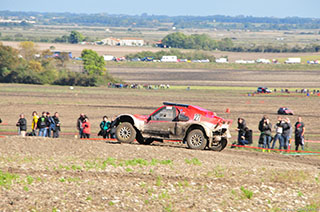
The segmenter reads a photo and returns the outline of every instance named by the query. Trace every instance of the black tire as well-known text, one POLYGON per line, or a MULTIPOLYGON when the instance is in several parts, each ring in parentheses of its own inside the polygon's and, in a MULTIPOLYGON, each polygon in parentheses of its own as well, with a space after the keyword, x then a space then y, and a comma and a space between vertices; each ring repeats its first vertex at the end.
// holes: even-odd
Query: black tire
POLYGON ((222 138, 219 144, 215 146, 210 147, 211 150, 216 151, 221 151, 227 146, 228 140, 226 138, 222 138))
POLYGON ((144 145, 149 145, 154 142, 154 139, 150 138, 145 138, 147 139, 144 139, 140 140, 142 139, 137 139, 138 143, 144 145))
POLYGON ((187 137, 187 144, 190 149, 194 149, 203 150, 207 145, 207 140, 202 131, 198 129, 197 129, 190 131, 187 137))
POLYGON ((132 125, 132 124, 128 122, 124 122, 120 124, 116 127, 116 132, 115 132, 117 140, 120 142, 126 143, 130 143, 134 141, 136 137, 136 131, 132 125))
POLYGON ((147 138, 146 140, 145 138, 144 145, 149 145, 155 141, 151 138, 147 138))

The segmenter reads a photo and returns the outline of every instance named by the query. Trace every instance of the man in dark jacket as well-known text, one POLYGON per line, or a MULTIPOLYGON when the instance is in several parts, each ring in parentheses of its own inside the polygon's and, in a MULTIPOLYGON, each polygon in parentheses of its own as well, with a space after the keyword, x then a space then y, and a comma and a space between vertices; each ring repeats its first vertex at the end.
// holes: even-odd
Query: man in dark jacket
POLYGON ((25 137, 27 129, 27 122, 24 116, 24 114, 20 114, 20 117, 17 123, 16 124, 17 127, 19 127, 19 135, 22 135, 20 136, 25 137))
POLYGON ((272 129, 272 125, 269 120, 268 117, 264 116, 259 123, 259 129, 261 133, 260 135, 259 142, 259 147, 268 148, 270 148, 270 143, 272 139, 271 134, 272 129))
POLYGON ((50 116, 50 112, 48 112, 46 113, 47 117, 47 133, 46 137, 51 137, 51 131, 54 131, 55 129, 55 123, 53 117, 54 116, 50 116))
POLYGON ((58 111, 57 113, 56 111, 53 117, 53 119, 55 126, 53 130, 53 138, 58 138, 59 136, 59 132, 61 131, 60 127, 60 123, 58 111))
POLYGON ((48 118, 47 120, 46 112, 43 112, 41 117, 38 119, 37 126, 38 130, 39 128, 39 132, 38 136, 45 137, 47 136, 47 132, 48 126, 47 128, 48 122, 48 118))
POLYGON ((245 137, 246 121, 242 118, 238 118, 238 128, 237 126, 236 131, 238 131, 238 144, 241 145, 243 145, 240 143, 242 143, 241 141, 246 139, 242 138, 245 137))
POLYGON ((79 118, 77 120, 77 129, 79 132, 79 138, 82 138, 83 136, 83 131, 82 124, 84 121, 86 117, 84 113, 81 113, 79 118))
POLYGON ((302 123, 302 118, 300 117, 298 117, 298 120, 295 125, 295 139, 296 151, 298 151, 299 147, 300 144, 303 151, 304 149, 304 142, 305 126, 303 122, 302 123))
POLYGON ((289 117, 288 119, 287 117, 285 120, 284 118, 283 131, 282 135, 284 142, 284 149, 287 150, 289 146, 289 141, 291 137, 292 131, 292 127, 290 121, 289 117))

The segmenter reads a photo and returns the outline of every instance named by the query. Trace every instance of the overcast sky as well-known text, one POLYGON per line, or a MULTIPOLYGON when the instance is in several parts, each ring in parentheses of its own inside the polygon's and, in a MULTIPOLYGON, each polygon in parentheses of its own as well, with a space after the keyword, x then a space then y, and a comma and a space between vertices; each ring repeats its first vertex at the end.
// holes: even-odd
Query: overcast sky
POLYGON ((127 14, 132 15, 145 13, 159 15, 168 15, 172 16, 179 15, 194 15, 198 16, 215 15, 229 15, 233 16, 240 15, 263 17, 265 16, 284 17, 292 16, 305 17, 320 18, 319 6, 320 0, 262 0, 197 0, 193 1, 177 0, 161 0, 157 1, 151 0, 122 0, 118 1, 104 0, 54 0, 50 1, 42 0, 0 0, 0 10, 23 11, 52 12, 92 13, 100 13, 102 12, 112 14, 127 14))

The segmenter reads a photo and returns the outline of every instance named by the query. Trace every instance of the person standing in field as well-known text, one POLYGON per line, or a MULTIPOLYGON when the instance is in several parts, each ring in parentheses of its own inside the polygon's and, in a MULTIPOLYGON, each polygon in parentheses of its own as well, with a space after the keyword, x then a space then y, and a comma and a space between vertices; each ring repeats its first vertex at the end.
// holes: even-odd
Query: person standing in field
POLYGON ((284 142, 284 149, 287 150, 289 146, 289 142, 291 137, 292 131, 292 127, 290 121, 289 117, 288 119, 287 117, 284 121, 283 127, 283 131, 282 135, 284 142))
POLYGON ((37 134, 37 124, 39 117, 36 111, 33 111, 32 116, 33 117, 32 122, 32 136, 36 136, 37 134))
POLYGON ((52 116, 50 116, 50 112, 47 112, 47 122, 48 120, 47 125, 47 137, 51 137, 51 132, 55 130, 55 124, 54 120, 52 116))
POLYGON ((260 135, 259 142, 259 147, 268 148, 270 148, 270 143, 272 139, 271 135, 272 127, 272 123, 271 125, 270 121, 267 116, 263 116, 263 117, 259 123, 259 129, 261 133, 260 135))
POLYGON ((90 138, 91 130, 91 125, 87 116, 84 120, 84 122, 82 124, 83 133, 83 137, 81 138, 90 138))
POLYGON ((284 123, 281 117, 279 115, 278 117, 278 121, 275 125, 274 127, 276 131, 276 134, 275 134, 272 146, 272 149, 276 148, 275 147, 275 143, 276 145, 277 140, 279 140, 279 149, 285 148, 284 147, 284 142, 282 134, 283 134, 283 127, 284 123))
POLYGON ((299 147, 300 144, 303 151, 304 149, 304 142, 305 126, 303 122, 302 123, 302 118, 300 117, 298 117, 298 120, 295 125, 295 141, 296 151, 298 151, 299 147))
POLYGON ((79 132, 79 138, 83 138, 83 130, 82 125, 86 117, 84 113, 81 113, 79 118, 77 120, 77 129, 79 132))
POLYGON ((26 136, 27 126, 27 122, 24 116, 24 114, 20 114, 20 117, 17 123, 16 124, 17 127, 19 127, 19 136, 20 134, 23 138, 24 137, 26 136))
POLYGON ((53 117, 52 116, 55 126, 55 128, 53 130, 53 138, 59 138, 59 133, 61 130, 60 126, 59 113, 57 112, 56 111, 53 117))
POLYGON ((47 133, 47 128, 48 122, 46 114, 46 112, 42 112, 42 116, 38 119, 37 125, 38 131, 39 129, 38 136, 42 137, 46 137, 47 133))

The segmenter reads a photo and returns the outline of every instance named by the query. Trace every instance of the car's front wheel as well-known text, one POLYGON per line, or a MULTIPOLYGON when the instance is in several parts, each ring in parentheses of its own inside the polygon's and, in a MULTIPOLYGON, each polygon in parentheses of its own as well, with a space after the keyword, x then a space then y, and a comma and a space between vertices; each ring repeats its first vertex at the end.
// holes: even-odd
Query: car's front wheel
POLYGON ((207 140, 202 131, 198 129, 195 129, 190 132, 187 137, 187 144, 190 149, 196 149, 203 150, 207 145, 207 140))
POLYGON ((134 141, 136 137, 136 131, 132 125, 132 124, 128 122, 124 122, 120 124, 119 124, 116 129, 116 137, 119 142, 130 143, 134 141))

